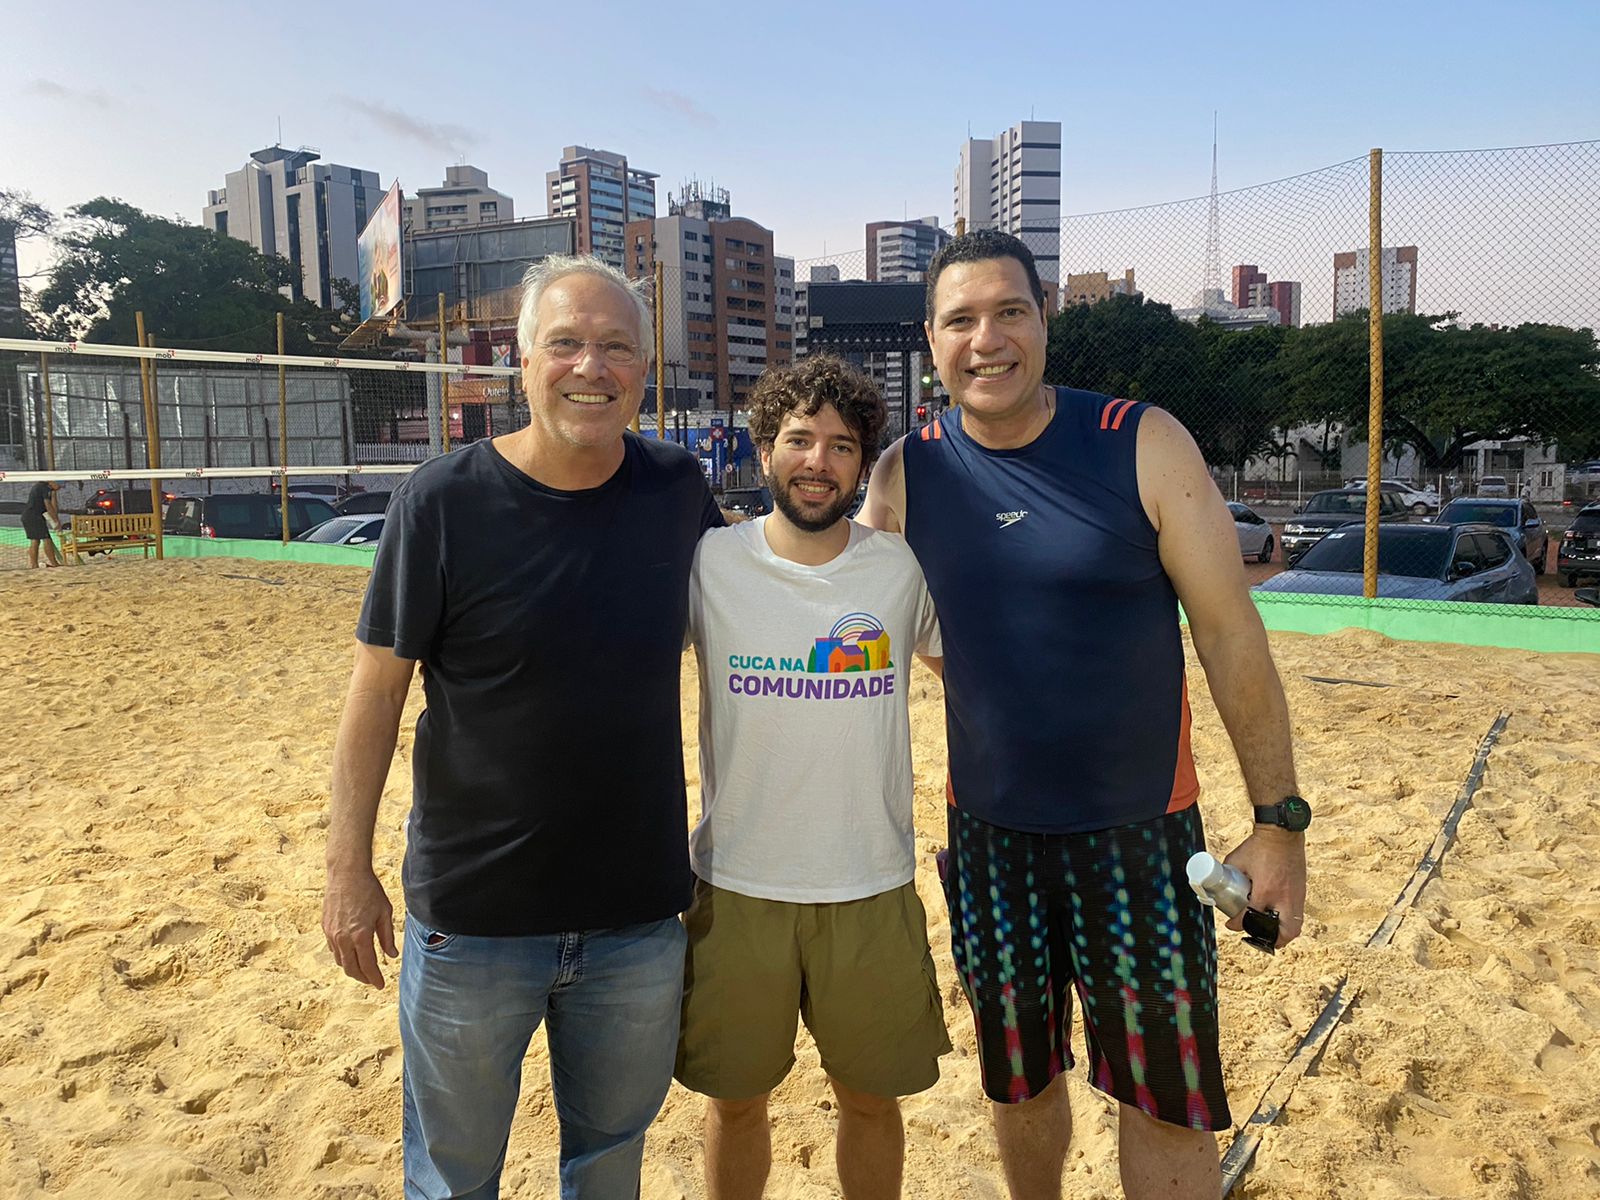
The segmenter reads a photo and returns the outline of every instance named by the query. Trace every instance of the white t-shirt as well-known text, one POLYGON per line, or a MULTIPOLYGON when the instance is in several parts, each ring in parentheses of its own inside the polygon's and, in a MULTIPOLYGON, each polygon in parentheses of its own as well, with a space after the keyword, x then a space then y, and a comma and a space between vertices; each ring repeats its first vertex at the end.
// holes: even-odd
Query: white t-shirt
POLYGON ((906 884, 914 875, 913 798, 907 686, 913 650, 932 657, 942 654, 935 611, 919 566, 903 537, 851 523, 849 544, 834 560, 817 567, 781 559, 768 546, 763 518, 707 533, 699 543, 690 582, 689 635, 699 658, 702 815, 689 840, 695 874, 717 887, 759 898, 806 903, 840 902, 872 896, 906 884))

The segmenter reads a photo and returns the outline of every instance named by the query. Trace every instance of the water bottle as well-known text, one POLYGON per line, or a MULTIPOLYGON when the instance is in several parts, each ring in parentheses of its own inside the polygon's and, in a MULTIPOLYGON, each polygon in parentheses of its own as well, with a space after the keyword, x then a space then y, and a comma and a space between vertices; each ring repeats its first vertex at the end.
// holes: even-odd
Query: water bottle
POLYGON ((1208 852, 1200 851, 1190 857, 1186 870, 1191 887, 1203 904, 1216 907, 1230 918, 1241 918, 1245 932, 1244 943, 1268 953, 1275 953, 1279 927, 1279 915, 1273 911, 1263 911, 1250 907, 1251 880, 1243 872, 1220 861, 1208 852))
POLYGON ((1251 884, 1249 878, 1241 871, 1224 863, 1204 850, 1194 854, 1187 862, 1187 874, 1190 885, 1203 904, 1216 907, 1231 918, 1240 916, 1248 907, 1251 884))

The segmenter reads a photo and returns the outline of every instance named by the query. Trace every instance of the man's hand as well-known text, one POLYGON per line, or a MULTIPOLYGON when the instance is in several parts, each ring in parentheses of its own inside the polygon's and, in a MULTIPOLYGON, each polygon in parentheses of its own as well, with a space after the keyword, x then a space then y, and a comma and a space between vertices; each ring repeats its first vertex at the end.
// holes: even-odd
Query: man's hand
MULTIPOLYGON (((1262 911, 1277 911, 1280 920, 1277 946, 1282 947, 1299 936, 1303 926, 1307 885, 1307 869, 1303 834, 1268 826, 1259 826, 1223 860, 1241 871, 1251 879, 1249 907, 1262 911)), ((1227 922, 1228 929, 1243 930, 1242 919, 1235 916, 1227 922)))
POLYGON ((375 873, 369 868, 329 869, 323 908, 322 925, 326 940, 336 962, 350 977, 380 989, 386 984, 374 945, 375 936, 386 957, 392 959, 398 956, 394 938, 393 909, 375 873))

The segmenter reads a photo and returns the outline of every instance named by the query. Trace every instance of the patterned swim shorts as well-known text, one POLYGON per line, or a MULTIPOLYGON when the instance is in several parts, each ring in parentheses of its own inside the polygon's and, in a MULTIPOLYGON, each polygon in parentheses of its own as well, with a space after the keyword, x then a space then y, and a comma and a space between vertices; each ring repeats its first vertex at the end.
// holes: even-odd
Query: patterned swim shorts
POLYGON ((1215 928, 1212 910, 1199 903, 1186 882, 1187 857, 1205 845, 1197 806, 1148 821, 1088 833, 1034 834, 995 827, 951 807, 948 816, 950 854, 944 887, 950 910, 953 961, 975 1015, 985 1094, 1005 1104, 1031 1099, 1074 1063, 1070 1043, 1073 992, 1082 1004, 1092 1085, 1164 1122, 1209 1131, 1231 1124, 1218 1049, 1215 928))

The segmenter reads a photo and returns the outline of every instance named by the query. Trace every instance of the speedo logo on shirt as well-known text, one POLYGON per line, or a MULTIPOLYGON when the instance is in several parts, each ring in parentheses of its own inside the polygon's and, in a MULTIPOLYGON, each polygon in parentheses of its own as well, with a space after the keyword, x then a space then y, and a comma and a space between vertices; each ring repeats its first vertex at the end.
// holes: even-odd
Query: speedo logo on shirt
POLYGON ((754 697, 765 696, 813 700, 867 698, 894 694, 894 675, 890 636, 879 621, 870 614, 857 612, 840 619, 825 637, 816 638, 805 658, 763 655, 731 655, 729 661, 728 689, 734 694, 754 697), (754 671, 799 673, 786 675, 745 674, 754 671))
POLYGON ((1026 510, 1017 510, 1019 511, 1001 512, 995 514, 995 519, 1000 522, 999 529, 1007 528, 1019 522, 1031 514, 1026 510))

